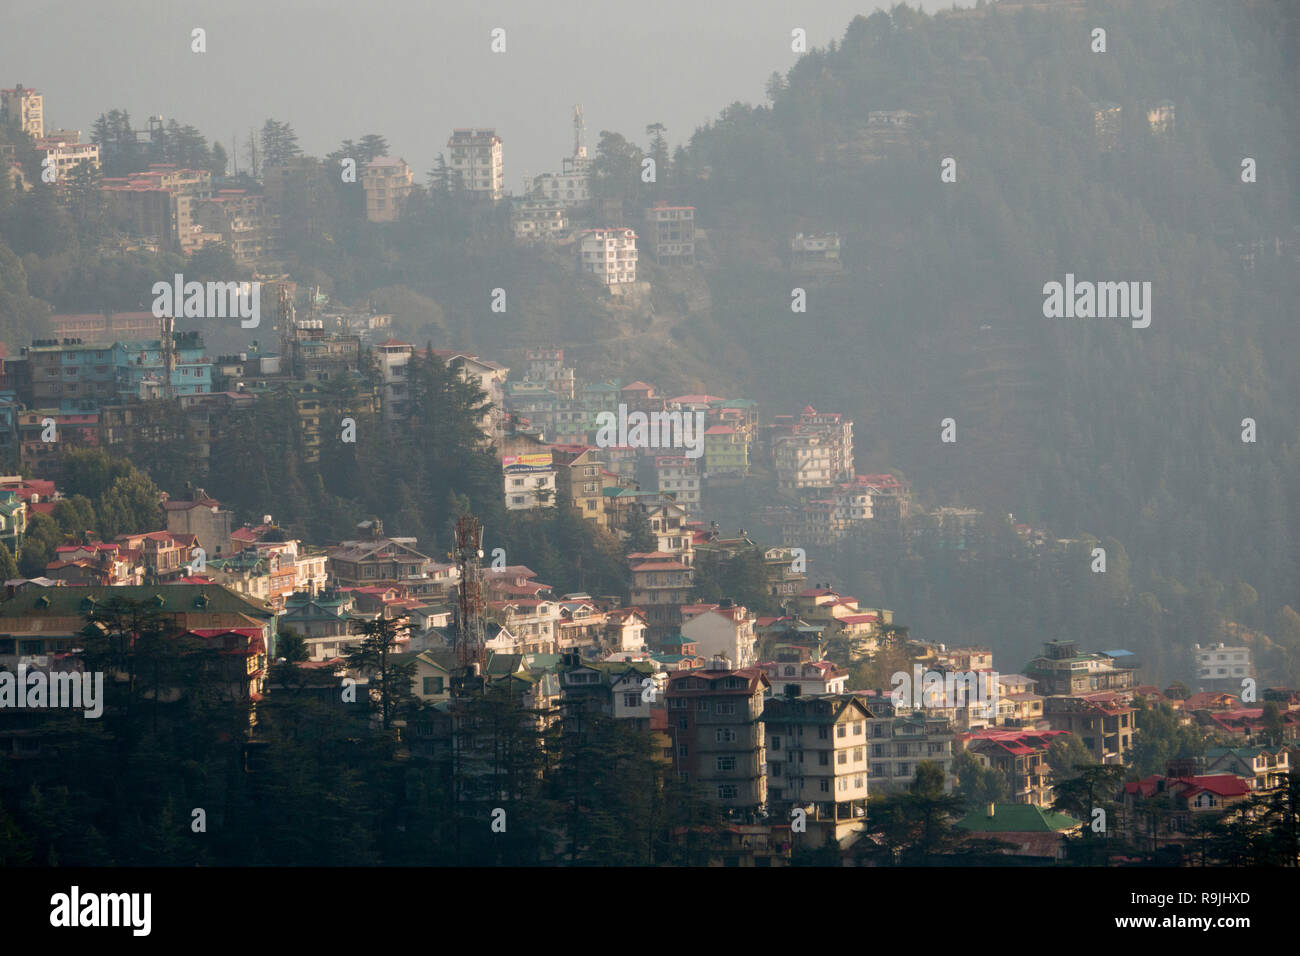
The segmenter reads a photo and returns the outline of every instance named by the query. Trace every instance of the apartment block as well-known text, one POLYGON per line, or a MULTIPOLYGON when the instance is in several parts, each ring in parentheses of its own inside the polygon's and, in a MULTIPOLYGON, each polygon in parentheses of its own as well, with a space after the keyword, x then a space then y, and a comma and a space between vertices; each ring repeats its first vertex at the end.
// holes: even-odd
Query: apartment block
POLYGON ((0 116, 7 122, 18 126, 22 131, 39 140, 45 136, 43 109, 43 96, 33 89, 25 88, 19 83, 15 88, 0 90, 0 116))
POLYGON ((502 142, 493 129, 460 128, 454 130, 447 144, 450 155, 450 169, 458 176, 461 191, 477 199, 496 201, 504 197, 504 175, 502 142))
POLYGON ((1197 668, 1197 678, 1201 691, 1241 691, 1244 679, 1255 677, 1250 649, 1244 646, 1228 646, 1223 643, 1204 646, 1197 644, 1193 646, 1197 668))
POLYGON ((727 810, 752 813, 767 803, 765 738, 763 721, 764 697, 771 684, 765 674, 756 669, 732 670, 716 659, 708 662, 704 669, 670 673, 664 695, 667 708, 669 734, 672 741, 674 768, 683 781, 703 786, 709 798, 727 810))
POLYGON ((361 175, 361 182, 364 193, 367 219, 372 222, 393 222, 399 217, 402 206, 413 189, 414 177, 409 165, 401 158, 378 157, 366 165, 361 175))
POLYGON ((579 244, 579 273, 592 276, 600 283, 611 288, 636 282, 637 236, 633 229, 622 227, 606 227, 583 230, 579 244))
POLYGON ((647 250, 658 265, 695 265, 695 206, 672 206, 664 202, 657 202, 651 207, 646 209, 644 215, 647 250))
POLYGON ((762 717, 767 753, 768 796, 770 808, 779 818, 788 819, 794 807, 806 809, 808 829, 828 833, 836 840, 844 839, 865 822, 868 787, 867 728, 871 715, 861 700, 853 694, 813 697, 794 696, 770 696, 765 705, 762 717))

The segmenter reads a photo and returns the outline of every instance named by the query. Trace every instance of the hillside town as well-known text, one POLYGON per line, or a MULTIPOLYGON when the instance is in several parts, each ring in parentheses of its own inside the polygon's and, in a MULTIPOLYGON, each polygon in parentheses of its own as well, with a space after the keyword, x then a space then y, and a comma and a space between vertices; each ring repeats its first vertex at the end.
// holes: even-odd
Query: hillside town
MULTIPOLYGON (((32 773, 84 745, 62 723, 53 688, 102 678, 125 715, 117 742, 194 756, 183 729, 220 709, 219 739, 242 776, 285 772, 305 793, 327 774, 282 756, 383 753, 384 787, 402 795, 393 830, 426 806, 494 834, 498 811, 534 841, 507 862, 591 862, 619 841, 599 778, 625 776, 666 797, 643 857, 621 861, 728 867, 933 865, 1232 865, 1261 845, 1294 867, 1297 848, 1268 842, 1293 823, 1300 754, 1300 689, 1279 685, 1256 658, 1268 642, 1249 631, 1157 660, 1113 643, 1101 626, 1089 644, 1048 632, 1030 660, 991 646, 935 641, 890 607, 897 594, 857 590, 841 549, 888 541, 904 562, 936 552, 959 561, 983 553, 991 526, 1037 562, 1103 552, 1092 538, 1067 537, 933 490, 928 477, 855 452, 854 410, 823 402, 815 380, 789 404, 738 394, 724 359, 689 392, 662 366, 645 375, 539 333, 522 349, 460 348, 468 339, 414 327, 370 297, 334 297, 289 251, 335 229, 321 196, 341 188, 350 225, 399 226, 420 208, 474 210, 542 269, 576 285, 598 317, 643 317, 651 351, 662 345, 653 296, 686 298, 723 222, 670 186, 620 199, 596 188, 615 148, 589 149, 583 106, 572 108, 572 148, 553 168, 508 189, 507 145, 494 126, 452 128, 424 188, 414 167, 373 135, 322 158, 303 155, 276 120, 231 153, 172 120, 104 114, 91 133, 46 122, 62 110, 33 86, 0 89, 0 187, 19 198, 38 192, 78 217, 88 208, 114 256, 174 256, 198 273, 220 253, 238 268, 193 295, 180 273, 148 275, 135 310, 50 311, 45 334, 0 342, 0 747, 5 764, 32 773), (369 455, 346 460, 356 484, 394 503, 363 518, 325 474, 353 451, 359 431, 369 455), (317 525, 282 513, 288 488, 311 490, 304 512, 339 505, 317 525), (428 470, 381 482, 378 459, 402 454, 428 470), (475 497, 476 455, 489 459, 491 502, 475 497), (176 458, 194 479, 162 486, 176 458), (156 278, 171 305, 149 308, 156 278)), ((754 262, 791 277, 795 304, 808 289, 833 290, 862 251, 845 225, 823 217, 775 236, 754 262)), ((1076 119, 1099 153, 1116 154, 1130 126, 1160 143, 1175 135, 1175 103, 1152 92, 1138 109, 1091 101, 1076 119)), ((926 114, 899 107, 867 110, 846 153, 873 157, 915 145, 926 114)), ((655 183, 670 155, 659 127, 649 151, 627 151, 630 182, 655 183)), ((256 863, 290 853, 266 841, 256 863)))

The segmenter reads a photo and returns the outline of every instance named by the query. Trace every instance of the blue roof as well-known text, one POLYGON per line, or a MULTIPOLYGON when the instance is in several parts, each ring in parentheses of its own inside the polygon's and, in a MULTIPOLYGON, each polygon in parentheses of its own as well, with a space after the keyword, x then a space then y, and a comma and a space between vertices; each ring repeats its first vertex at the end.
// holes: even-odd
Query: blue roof
POLYGON ((1129 656, 1135 656, 1132 652, 1121 649, 1117 649, 1115 650, 1110 650, 1102 651, 1101 653, 1108 657, 1129 656))

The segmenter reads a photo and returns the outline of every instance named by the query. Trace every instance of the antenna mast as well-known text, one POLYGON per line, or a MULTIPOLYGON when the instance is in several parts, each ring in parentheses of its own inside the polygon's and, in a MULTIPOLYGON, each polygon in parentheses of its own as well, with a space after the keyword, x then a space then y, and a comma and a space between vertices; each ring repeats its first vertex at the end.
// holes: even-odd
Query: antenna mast
POLYGON ((468 679, 472 671, 476 677, 480 675, 485 662, 484 607, 481 559, 482 529, 478 519, 472 515, 464 515, 457 520, 455 535, 456 542, 455 557, 460 577, 457 609, 458 615, 456 633, 458 661, 468 679))

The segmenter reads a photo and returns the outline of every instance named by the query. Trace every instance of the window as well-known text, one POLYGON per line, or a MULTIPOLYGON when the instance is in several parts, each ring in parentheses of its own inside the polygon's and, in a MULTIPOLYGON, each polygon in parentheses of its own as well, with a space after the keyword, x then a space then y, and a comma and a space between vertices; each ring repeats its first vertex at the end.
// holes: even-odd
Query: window
POLYGON ((858 747, 853 749, 853 760, 855 763, 863 761, 865 759, 863 747, 858 747))
POLYGON ((819 766, 825 766, 829 765, 829 753, 826 751, 820 751, 818 755, 819 757, 819 766))
POLYGON ((735 715, 735 704, 733 701, 717 702, 715 713, 719 715, 735 715))
POLYGON ((836 760, 837 764, 842 765, 847 764, 848 755, 847 751, 839 751, 836 756, 836 760))
POLYGON ((825 778, 819 779, 819 791, 822 793, 828 793, 830 789, 829 786, 829 780, 825 778))
POLYGON ((771 736, 771 749, 778 752, 781 748, 781 738, 779 735, 771 736))
POLYGON ((709 710, 709 703, 707 699, 699 699, 697 706, 697 711, 701 713, 707 713, 709 710))
POLYGON ((736 766, 736 761, 734 756, 728 755, 716 757, 716 769, 723 772, 730 771, 734 771, 736 766))
POLYGON ((669 709, 686 709, 688 702, 685 698, 679 698, 675 697, 669 699, 669 709))
POLYGON ((715 736, 715 741, 719 743, 729 743, 736 742, 737 738, 736 730, 730 728, 717 728, 715 736))
POLYGON ((679 745, 678 750, 678 756, 683 758, 689 756, 689 750, 688 745, 683 743, 679 745))
POLYGON ((863 721, 857 721, 853 723, 853 735, 863 735, 863 721))
POLYGON ((640 694, 634 692, 624 693, 624 706, 628 708, 638 708, 640 704, 641 700, 640 694))
POLYGON ((829 738, 829 728, 823 725, 818 727, 818 739, 825 740, 829 738))
POLYGON ((689 725, 689 718, 685 717, 680 717, 678 721, 678 730, 687 730, 689 725))
POLYGON ((836 737, 841 738, 845 737, 847 733, 847 725, 843 724, 836 725, 836 737))
POLYGON ((424 695, 442 694, 443 690, 443 677, 424 677, 422 683, 424 695))
POLYGON ((720 784, 717 788, 717 794, 719 799, 736 799, 738 792, 737 787, 733 784, 720 784))

